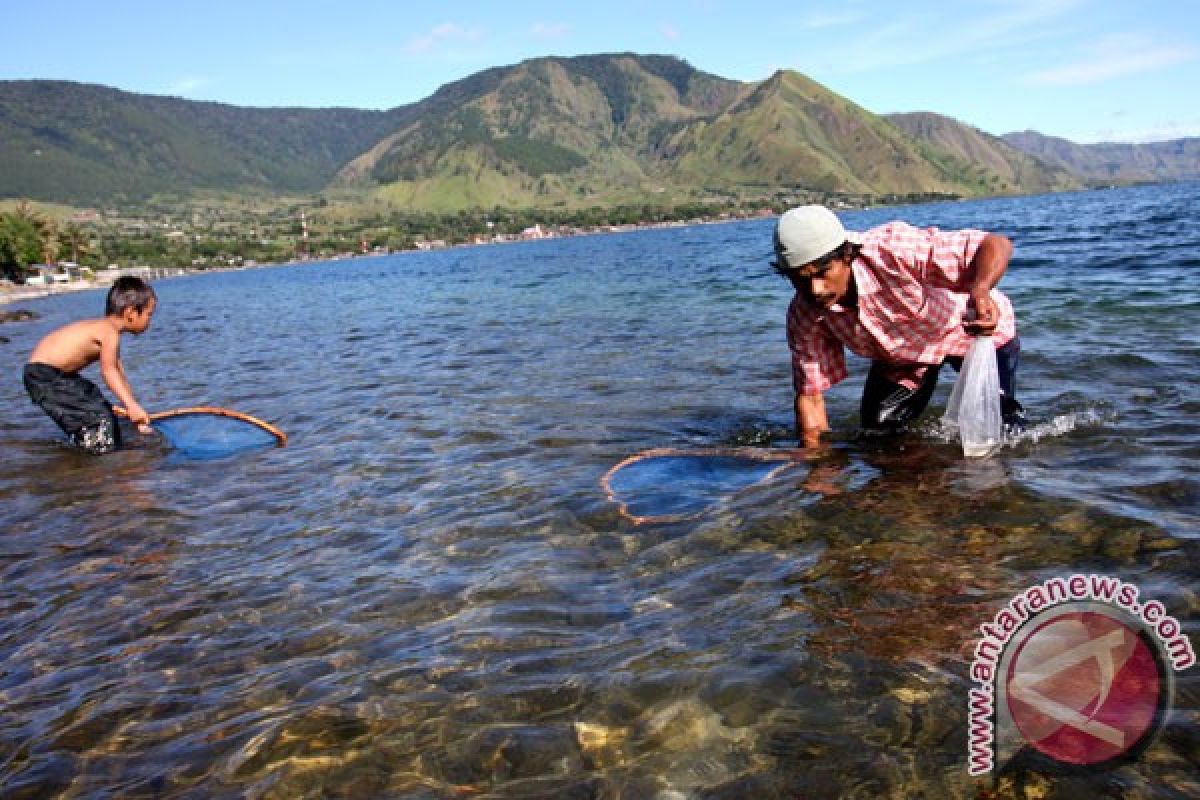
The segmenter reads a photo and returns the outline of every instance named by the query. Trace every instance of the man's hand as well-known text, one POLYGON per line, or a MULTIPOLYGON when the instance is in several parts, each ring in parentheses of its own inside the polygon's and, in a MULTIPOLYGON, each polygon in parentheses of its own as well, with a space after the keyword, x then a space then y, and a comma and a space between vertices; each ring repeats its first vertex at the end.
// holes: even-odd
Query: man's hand
POLYGON ((970 296, 971 307, 975 315, 964 321, 964 330, 974 335, 987 335, 993 333, 1000 320, 999 309, 988 291, 973 291, 970 296))
POLYGON ((801 442, 803 447, 810 450, 819 450, 823 448, 824 444, 821 439, 821 434, 827 432, 829 428, 812 428, 803 430, 801 442))
POLYGON ((990 296, 990 290, 999 283, 1006 270, 1013 251, 1011 241, 998 234, 988 233, 981 242, 971 262, 971 270, 974 276, 969 296, 971 309, 975 312, 974 317, 964 321, 964 329, 969 333, 976 335, 992 334, 999 322, 999 310, 990 296))
POLYGON ((819 448, 821 443, 820 438, 822 433, 827 432, 829 428, 822 393, 813 395, 796 395, 795 402, 796 422, 801 445, 806 448, 819 448))

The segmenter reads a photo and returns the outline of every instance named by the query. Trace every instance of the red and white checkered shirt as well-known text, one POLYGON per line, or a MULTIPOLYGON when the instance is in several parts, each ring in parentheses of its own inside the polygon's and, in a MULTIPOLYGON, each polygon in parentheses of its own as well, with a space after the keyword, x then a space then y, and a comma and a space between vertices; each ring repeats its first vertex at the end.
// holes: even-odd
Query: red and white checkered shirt
MULTIPOLYGON (((969 266, 986 233, 978 230, 941 231, 935 228, 920 229, 903 222, 893 222, 859 234, 863 248, 851 266, 857 290, 857 309, 836 305, 827 310, 809 302, 798 292, 788 308, 787 331, 796 394, 817 395, 847 377, 844 346, 864 357, 893 366, 888 378, 915 389, 927 366, 941 364, 947 356, 964 356, 973 337, 963 330, 962 322, 967 309, 973 272, 969 266)), ((998 348, 1016 336, 1015 317, 1009 298, 993 288, 991 294, 1001 316, 992 338, 998 348)))

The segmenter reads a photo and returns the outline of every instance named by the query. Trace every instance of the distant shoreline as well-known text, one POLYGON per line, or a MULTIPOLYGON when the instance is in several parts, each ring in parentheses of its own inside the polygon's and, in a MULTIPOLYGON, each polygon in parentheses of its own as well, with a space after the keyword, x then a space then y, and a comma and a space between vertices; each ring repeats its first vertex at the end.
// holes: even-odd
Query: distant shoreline
MULTIPOLYGON (((27 300, 34 300, 57 295, 89 290, 106 289, 112 284, 112 280, 98 279, 96 280, 80 280, 42 285, 0 285, 0 306, 10 305, 27 300)), ((174 274, 151 279, 156 280, 193 274, 203 271, 225 271, 216 269, 210 270, 196 270, 185 268, 171 268, 174 274)))
POLYGON ((105 284, 88 281, 75 281, 67 284, 57 284, 42 286, 0 286, 0 306, 10 305, 26 300, 40 299, 45 297, 90 289, 104 288, 105 284))
MULTIPOLYGON (((201 268, 189 267, 162 267, 149 269, 169 269, 174 274, 150 279, 155 280, 201 274, 237 271, 314 263, 325 261, 342 261, 351 259, 433 252, 460 248, 522 243, 587 236, 626 233, 647 230, 721 224, 762 218, 764 215, 721 218, 624 224, 573 230, 569 232, 555 231, 546 235, 529 238, 518 237, 478 241, 467 241, 383 252, 345 253, 294 259, 278 262, 262 262, 245 265, 201 268)), ((97 279, 35 285, 0 284, 0 306, 90 289, 104 289, 111 285, 111 280, 97 279)), ((134 273, 140 268, 130 268, 134 273)))

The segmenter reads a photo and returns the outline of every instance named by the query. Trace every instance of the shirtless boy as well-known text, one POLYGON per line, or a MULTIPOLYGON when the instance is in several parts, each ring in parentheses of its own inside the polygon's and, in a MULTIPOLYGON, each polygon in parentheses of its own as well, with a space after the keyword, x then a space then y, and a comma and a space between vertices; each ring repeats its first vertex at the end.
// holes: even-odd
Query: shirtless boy
POLYGON ((154 290, 140 278, 126 276, 116 280, 107 295, 105 317, 75 322, 49 333, 35 347, 24 370, 24 384, 33 402, 41 407, 65 432, 75 446, 94 454, 108 453, 120 447, 120 434, 113 408, 95 384, 77 373, 98 359, 104 381, 126 410, 130 419, 143 432, 149 432, 147 413, 136 401, 125 375, 119 351, 121 333, 139 334, 148 329, 157 304, 154 290))

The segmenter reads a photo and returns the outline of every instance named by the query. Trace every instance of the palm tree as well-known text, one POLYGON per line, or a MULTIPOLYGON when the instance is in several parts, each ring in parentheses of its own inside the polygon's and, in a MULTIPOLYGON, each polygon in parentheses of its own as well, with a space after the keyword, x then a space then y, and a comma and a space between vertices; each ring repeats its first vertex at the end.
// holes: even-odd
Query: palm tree
POLYGON ((22 199, 17 204, 13 212, 15 217, 30 224, 37 232, 42 244, 41 250, 44 263, 52 263, 58 251, 58 243, 56 235, 56 227, 53 221, 48 219, 45 215, 35 209, 28 200, 22 199))
POLYGON ((41 240, 37 230, 27 219, 21 218, 11 212, 0 212, 0 274, 9 279, 19 283, 24 281, 27 267, 36 261, 43 252, 41 240))
POLYGON ((84 257, 92 255, 94 251, 90 235, 77 223, 68 221, 58 233, 58 242, 61 248, 71 254, 71 260, 78 265, 84 257))

